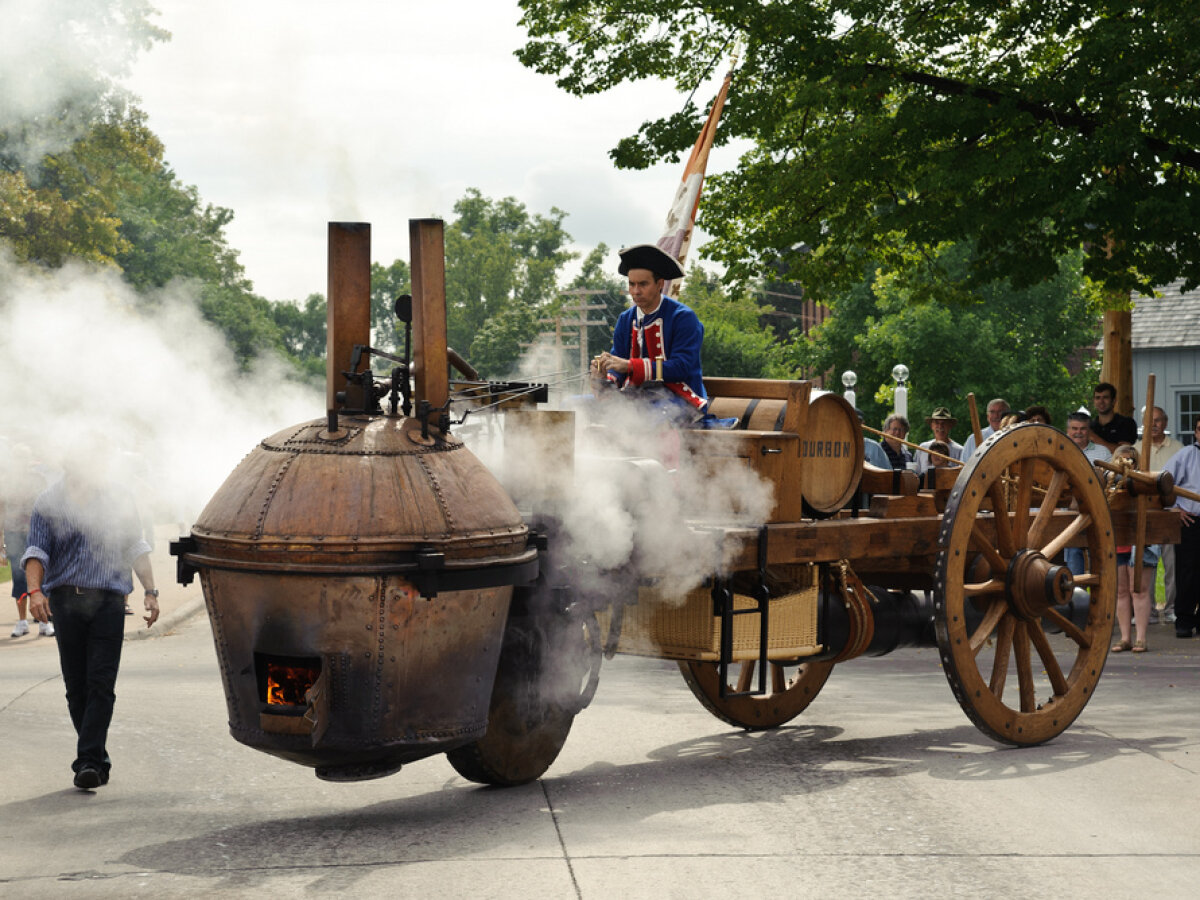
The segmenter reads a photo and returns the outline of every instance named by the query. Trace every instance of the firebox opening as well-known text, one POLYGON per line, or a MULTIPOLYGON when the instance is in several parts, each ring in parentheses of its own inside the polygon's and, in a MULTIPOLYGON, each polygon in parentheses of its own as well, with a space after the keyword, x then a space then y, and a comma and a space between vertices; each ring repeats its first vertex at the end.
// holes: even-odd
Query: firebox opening
POLYGON ((279 713, 294 711, 302 714, 307 707, 305 694, 316 683, 321 673, 321 660, 317 658, 306 658, 279 656, 256 653, 255 658, 260 701, 273 711, 279 713))

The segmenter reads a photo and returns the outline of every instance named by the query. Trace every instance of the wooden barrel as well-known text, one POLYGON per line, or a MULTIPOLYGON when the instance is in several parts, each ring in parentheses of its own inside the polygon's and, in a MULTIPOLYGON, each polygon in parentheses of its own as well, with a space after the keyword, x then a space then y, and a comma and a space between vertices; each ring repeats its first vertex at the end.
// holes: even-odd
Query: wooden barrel
POLYGON ((847 505, 858 489, 864 458, 864 447, 861 427, 855 410, 840 394, 814 391, 810 401, 806 431, 801 435, 800 452, 802 471, 802 496, 808 511, 818 515, 830 515, 847 505))
POLYGON ((781 430, 783 423, 786 404, 784 400, 718 396, 710 399, 709 412, 719 418, 737 418, 736 430, 775 431, 781 430))

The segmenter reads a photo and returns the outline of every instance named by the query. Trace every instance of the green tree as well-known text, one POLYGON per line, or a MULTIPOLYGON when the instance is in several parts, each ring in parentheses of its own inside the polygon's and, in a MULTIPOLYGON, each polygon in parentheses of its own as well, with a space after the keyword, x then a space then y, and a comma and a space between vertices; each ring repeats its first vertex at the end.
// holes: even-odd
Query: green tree
POLYGON ((411 276, 408 262, 398 258, 386 267, 378 263, 372 263, 370 276, 371 292, 372 346, 399 355, 404 352, 404 327, 395 316, 394 305, 397 297, 411 292, 411 276))
POLYGON ((272 352, 282 352, 282 342, 279 329, 273 317, 273 305, 270 301, 235 287, 217 284, 202 284, 200 291, 199 307, 203 316, 223 333, 241 368, 247 370, 256 357, 272 352))
POLYGON ((749 293, 743 292, 730 295, 715 277, 698 266, 693 266, 684 280, 680 299, 694 309, 705 328, 701 357, 703 373, 707 376, 763 378, 781 378, 790 375, 783 350, 771 328, 762 325, 762 317, 773 310, 770 306, 760 306, 749 293))
MULTIPOLYGON (((282 349, 303 373, 314 380, 324 380, 326 373, 325 363, 327 348, 327 299, 323 293, 311 293, 304 302, 281 301, 271 304, 271 316, 279 333, 282 349)), ((403 326, 398 327, 393 305, 396 297, 412 290, 408 263, 397 259, 387 266, 377 263, 371 263, 371 289, 372 347, 399 355, 404 354, 403 326)), ((389 371, 393 364, 385 360, 376 367, 378 371, 389 371)))
POLYGON ((909 400, 912 439, 923 440, 931 435, 923 419, 935 406, 947 406, 959 420, 955 438, 964 440, 970 428, 966 395, 973 391, 981 409, 991 397, 1003 396, 1016 408, 1038 403, 1050 408, 1055 426, 1064 427, 1066 414, 1087 399, 1095 376, 1079 357, 1079 349, 1096 342, 1095 291, 1082 276, 1082 251, 1063 257, 1054 279, 1020 290, 999 281, 947 300, 944 286, 964 277, 971 264, 969 245, 945 246, 926 266, 906 266, 902 275, 884 270, 869 271, 856 285, 830 300, 834 314, 806 337, 797 339, 790 352, 793 365, 839 377, 848 368, 858 374, 857 401, 869 426, 878 427, 891 407, 893 381, 890 374, 894 364, 903 363, 910 369, 909 400))
POLYGON ((566 213, 554 208, 549 216, 531 215, 523 204, 510 197, 495 202, 472 188, 453 207, 457 218, 445 229, 446 265, 446 292, 449 343, 483 373, 497 378, 508 373, 521 355, 521 344, 531 341, 537 333, 537 315, 531 314, 556 300, 558 272, 575 255, 563 248, 571 239, 561 225, 566 213), (486 328, 491 319, 498 317, 492 327, 486 328))
POLYGON ((202 203, 196 188, 181 184, 164 160, 164 148, 119 82, 139 52, 170 36, 151 22, 157 12, 144 0, 101 0, 28 10, 9 23, 23 35, 0 63, 0 77, 6 88, 0 100, 0 238, 19 260, 55 268, 74 258, 119 268, 148 306, 181 296, 193 297, 204 317, 223 331, 241 366, 246 367, 259 354, 275 352, 288 356, 268 302, 252 293, 252 286, 224 234, 233 212, 202 203), (190 294, 165 294, 157 289, 181 280, 194 286, 190 294))
MULTIPOLYGON (((735 170, 709 178, 700 223, 714 237, 705 254, 723 260, 733 276, 748 279, 776 259, 817 298, 857 279, 866 261, 913 265, 910 247, 932 255, 944 241, 973 240, 969 274, 975 285, 1006 279, 1017 287, 1055 279, 1062 255, 1086 247, 1084 272, 1108 290, 1148 287, 1182 277, 1192 287, 1200 277, 1200 0, 1132 4, 1119 0, 1077 3, 1042 0, 1004 4, 981 0, 909 4, 885 0, 608 0, 519 0, 529 40, 517 56, 573 94, 597 93, 640 78, 669 79, 688 95, 738 42, 742 54, 717 141, 750 141, 735 170)), ((646 123, 612 152, 619 165, 638 167, 679 156, 695 139, 703 112, 689 102, 683 110, 646 123)))
POLYGON ((123 118, 131 99, 120 83, 140 53, 171 35, 151 21, 158 13, 146 0, 90 0, 76 3, 28 3, 4 10, 5 52, 0 58, 0 147, 0 172, 25 172, 32 187, 40 186, 39 167, 47 156, 54 157, 84 137, 97 122, 123 118))
POLYGON ((282 301, 271 304, 270 313, 278 332, 283 349, 300 371, 313 381, 323 381, 326 375, 327 329, 327 304, 325 296, 320 293, 311 293, 302 304, 295 301, 282 301))
POLYGON ((127 246, 115 257, 127 281, 141 290, 148 291, 165 286, 175 279, 190 279, 249 292, 251 287, 237 253, 228 243, 224 230, 233 218, 232 210, 203 203, 196 188, 180 183, 172 170, 163 164, 151 171, 132 173, 118 195, 116 212, 120 221, 119 233, 127 246))
POLYGON ((0 237, 9 245, 17 259, 57 267, 70 257, 108 265, 120 265, 119 259, 133 249, 129 236, 122 231, 121 199, 133 180, 150 178, 162 168, 162 145, 146 126, 143 113, 135 109, 98 119, 81 137, 59 152, 45 157, 32 169, 17 167, 0 174, 0 237))
POLYGON ((522 351, 522 345, 530 343, 539 331, 537 310, 533 307, 514 302, 505 305, 497 312, 488 318, 472 342, 468 361, 483 377, 498 378, 512 374, 522 351))
POLYGON ((183 185, 164 161, 162 144, 146 124, 144 113, 127 105, 117 113, 105 113, 68 147, 44 157, 35 167, 0 173, 0 237, 18 260, 57 268, 73 258, 116 267, 148 306, 163 302, 166 296, 159 289, 175 281, 191 282, 201 314, 223 331, 241 366, 246 367, 260 352, 285 352, 265 299, 254 295, 236 251, 229 246, 224 232, 233 215, 230 210, 203 204, 195 187, 183 185))

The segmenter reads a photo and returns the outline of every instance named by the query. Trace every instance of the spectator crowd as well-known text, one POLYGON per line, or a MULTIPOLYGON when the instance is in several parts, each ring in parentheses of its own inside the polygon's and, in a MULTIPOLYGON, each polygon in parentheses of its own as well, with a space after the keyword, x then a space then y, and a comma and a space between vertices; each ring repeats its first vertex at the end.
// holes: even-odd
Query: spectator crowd
MULTIPOLYGON (((1200 630, 1200 502, 1178 496, 1172 509, 1180 518, 1182 529, 1180 543, 1144 547, 1124 546, 1117 547, 1117 618, 1120 637, 1111 645, 1112 652, 1146 652, 1148 625, 1173 623, 1177 638, 1190 638, 1200 630), (1134 590, 1134 570, 1139 552, 1143 562, 1143 574, 1139 590, 1134 590), (1163 565, 1163 596, 1155 600, 1157 566, 1163 565)), ((951 434, 958 421, 946 406, 938 406, 925 419, 934 437, 919 444, 908 443, 909 423, 906 417, 893 414, 884 419, 880 442, 867 439, 867 462, 896 469, 910 469, 925 479, 932 468, 964 465, 977 451, 976 435, 970 433, 960 445, 951 434)), ((1135 420, 1116 412, 1116 388, 1103 381, 1093 391, 1093 413, 1084 408, 1068 413, 1064 423, 1066 434, 1092 464, 1128 457, 1137 462, 1138 429, 1135 420)), ((1169 434, 1169 416, 1156 405, 1145 419, 1150 436, 1150 458, 1139 467, 1145 471, 1170 472, 1177 487, 1200 493, 1200 417, 1194 424, 1193 441, 1187 446, 1169 434)), ((1049 409, 1037 404, 1015 411, 1004 398, 994 398, 986 406, 987 425, 980 430, 979 445, 998 432, 1024 421, 1056 426, 1049 409)), ((1077 575, 1087 571, 1086 549, 1070 547, 1064 551, 1064 563, 1077 575)))

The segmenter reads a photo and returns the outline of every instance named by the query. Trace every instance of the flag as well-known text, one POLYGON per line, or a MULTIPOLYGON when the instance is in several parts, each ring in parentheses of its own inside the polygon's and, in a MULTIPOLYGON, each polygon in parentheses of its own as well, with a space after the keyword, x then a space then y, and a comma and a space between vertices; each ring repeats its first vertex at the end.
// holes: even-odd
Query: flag
MULTIPOLYGON (((689 250, 710 150, 714 141, 718 123, 725 103, 733 72, 732 66, 711 106, 709 114, 693 148, 668 215, 663 235, 657 242, 657 246, 672 256, 683 268, 689 250)), ((680 283, 678 279, 665 286, 665 295, 677 298, 680 283)))

